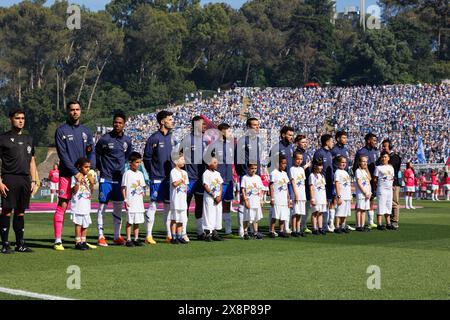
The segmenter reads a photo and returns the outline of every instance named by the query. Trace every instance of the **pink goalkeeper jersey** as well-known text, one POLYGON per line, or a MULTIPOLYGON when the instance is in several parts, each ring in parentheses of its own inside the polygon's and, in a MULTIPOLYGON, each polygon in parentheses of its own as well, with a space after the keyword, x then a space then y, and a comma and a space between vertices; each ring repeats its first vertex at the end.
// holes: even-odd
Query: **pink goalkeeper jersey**
POLYGON ((59 171, 58 169, 54 169, 49 172, 49 177, 50 181, 54 183, 58 183, 59 181, 59 171))
POLYGON ((414 173, 412 169, 406 169, 404 175, 406 182, 406 187, 414 187, 415 185, 414 177, 414 173))
POLYGON ((433 175, 432 173, 431 178, 432 185, 439 185, 439 183, 436 175, 434 173, 433 175))
POLYGON ((422 188, 426 188, 427 187, 426 178, 423 176, 421 176, 420 179, 421 186, 422 188))

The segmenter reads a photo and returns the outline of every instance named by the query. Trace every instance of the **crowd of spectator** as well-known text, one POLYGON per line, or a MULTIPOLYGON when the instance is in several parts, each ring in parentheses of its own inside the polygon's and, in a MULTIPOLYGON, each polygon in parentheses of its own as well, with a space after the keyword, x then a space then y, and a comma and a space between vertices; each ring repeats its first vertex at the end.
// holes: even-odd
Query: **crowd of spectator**
MULTIPOLYGON (((393 141, 396 151, 401 155, 404 162, 411 161, 418 164, 419 137, 422 139, 425 159, 429 163, 443 163, 449 154, 450 86, 445 84, 439 85, 419 84, 415 85, 400 85, 310 88, 240 88, 219 92, 211 98, 202 99, 201 95, 192 95, 192 101, 187 96, 185 104, 168 106, 167 109, 174 112, 175 126, 175 135, 178 139, 189 130, 191 118, 195 115, 203 115, 217 125, 225 121, 234 129, 244 130, 247 117, 258 117, 261 129, 267 129, 269 140, 268 151, 272 142, 269 137, 278 137, 277 131, 286 124, 295 128, 297 134, 305 134, 310 140, 311 154, 318 145, 321 134, 342 129, 348 132, 350 159, 363 144, 364 135, 369 132, 375 133, 379 139, 389 138, 393 141)), ((137 115, 127 121, 126 131, 133 139, 137 151, 143 151, 147 137, 156 130, 155 113, 137 115)))

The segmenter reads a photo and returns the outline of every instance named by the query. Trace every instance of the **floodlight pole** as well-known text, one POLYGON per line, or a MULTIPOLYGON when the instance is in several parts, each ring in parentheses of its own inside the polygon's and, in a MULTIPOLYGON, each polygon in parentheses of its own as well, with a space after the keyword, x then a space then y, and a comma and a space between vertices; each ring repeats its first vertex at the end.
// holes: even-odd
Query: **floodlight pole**
POLYGON ((365 0, 360 0, 360 25, 364 26, 363 27, 364 32, 366 28, 365 17, 365 0))

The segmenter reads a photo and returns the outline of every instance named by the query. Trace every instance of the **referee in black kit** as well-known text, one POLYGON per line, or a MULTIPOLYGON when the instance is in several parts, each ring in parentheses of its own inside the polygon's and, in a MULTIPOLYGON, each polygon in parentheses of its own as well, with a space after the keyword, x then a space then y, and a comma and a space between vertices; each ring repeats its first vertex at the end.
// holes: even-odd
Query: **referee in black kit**
POLYGON ((36 173, 35 152, 32 137, 23 133, 23 129, 25 124, 25 113, 21 110, 10 111, 11 130, 0 135, 0 158, 2 162, 1 169, 0 190, 2 211, 0 217, 0 232, 2 243, 1 253, 8 254, 13 252, 8 241, 11 216, 12 211, 14 210, 13 227, 16 237, 15 252, 33 252, 30 248, 26 247, 24 243, 24 215, 25 209, 28 209, 32 192, 37 188, 36 173))

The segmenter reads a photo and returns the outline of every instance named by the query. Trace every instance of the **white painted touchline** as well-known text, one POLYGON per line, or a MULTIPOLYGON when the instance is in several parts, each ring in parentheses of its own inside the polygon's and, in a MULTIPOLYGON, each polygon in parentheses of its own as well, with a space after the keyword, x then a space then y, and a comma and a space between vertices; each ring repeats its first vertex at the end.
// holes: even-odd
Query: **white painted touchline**
POLYGON ((43 300, 76 300, 70 298, 55 296, 43 294, 36 293, 27 291, 12 289, 1 287, 0 288, 0 292, 12 295, 20 296, 24 296, 43 300))

